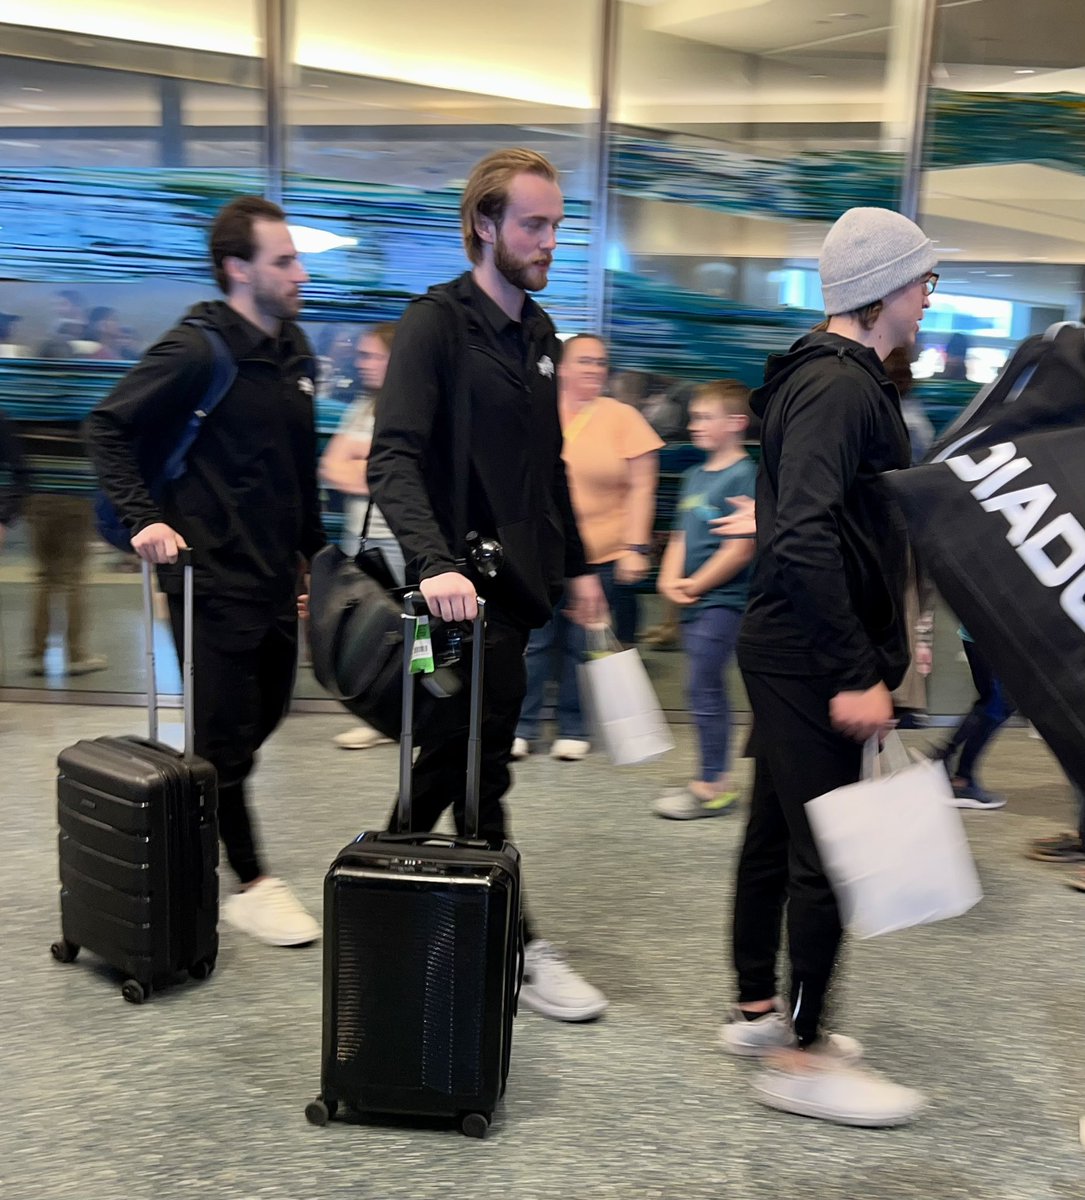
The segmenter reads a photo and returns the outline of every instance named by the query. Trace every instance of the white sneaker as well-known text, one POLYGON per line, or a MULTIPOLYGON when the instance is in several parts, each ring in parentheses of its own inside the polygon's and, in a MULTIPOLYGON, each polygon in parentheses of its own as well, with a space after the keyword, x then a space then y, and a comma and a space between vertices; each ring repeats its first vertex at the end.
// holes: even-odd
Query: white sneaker
MULTIPOLYGON (((760 1058, 782 1049, 789 1049, 797 1046, 797 1039, 789 1017, 777 1008, 752 1021, 745 1018, 737 1006, 732 1011, 732 1018, 722 1026, 720 1033, 721 1045, 730 1053, 740 1057, 760 1058)), ((829 1033, 807 1052, 817 1057, 831 1059, 841 1064, 853 1064, 862 1060, 863 1048, 858 1040, 841 1034, 829 1033)))
POLYGON ((591 745, 588 740, 559 738, 552 745, 550 752, 550 757, 563 761, 578 761, 584 759, 590 751, 591 745))
POLYGON ((221 905, 221 917, 233 927, 248 934, 269 945, 284 946, 304 945, 317 940, 321 933, 320 926, 302 905, 288 885, 279 878, 265 877, 250 887, 226 898, 221 905))
POLYGON ((926 1102, 924 1096, 917 1091, 893 1083, 877 1073, 845 1065, 822 1056, 811 1057, 803 1069, 769 1069, 760 1073, 753 1081, 755 1096, 763 1104, 783 1111, 851 1126, 882 1127, 904 1124, 912 1120, 926 1102))
POLYGON ((390 744, 392 740, 365 723, 361 723, 357 726, 334 736, 333 741, 335 745, 341 748, 351 750, 361 750, 384 744, 390 744))
POLYGON ((515 737, 511 749, 511 758, 516 761, 521 761, 527 758, 531 755, 531 744, 527 739, 520 737, 515 737))
POLYGON ((535 939, 525 947, 523 982, 520 993, 520 999, 524 1006, 548 1018, 570 1022, 589 1021, 601 1015, 609 1005, 605 996, 570 967, 562 955, 547 940, 535 939))

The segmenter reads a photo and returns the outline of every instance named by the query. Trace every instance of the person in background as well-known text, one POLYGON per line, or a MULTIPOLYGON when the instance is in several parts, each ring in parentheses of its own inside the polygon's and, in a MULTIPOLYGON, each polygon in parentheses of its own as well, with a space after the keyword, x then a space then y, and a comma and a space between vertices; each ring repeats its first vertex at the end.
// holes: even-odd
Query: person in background
POLYGON ((26 508, 29 547, 35 571, 32 616, 26 655, 29 675, 39 677, 48 674, 47 653, 50 638, 55 632, 67 646, 60 673, 75 677, 103 670, 109 665, 106 656, 90 653, 88 643, 88 572, 94 528, 92 498, 76 490, 62 491, 64 476, 75 477, 84 472, 86 455, 76 420, 38 420, 19 423, 23 448, 30 465, 30 494, 26 508), (63 607, 65 618, 59 620, 58 607, 63 607), (60 474, 62 483, 51 477, 60 474))
POLYGON ((115 309, 103 305, 91 310, 86 333, 87 340, 97 344, 97 348, 89 357, 107 361, 127 361, 130 356, 129 340, 120 322, 115 309))
POLYGON ((696 725, 700 754, 700 773, 679 792, 666 794, 655 801, 654 812, 663 818, 684 820, 723 815, 734 810, 737 793, 730 787, 730 712, 725 674, 732 659, 747 596, 750 565, 755 543, 748 536, 720 541, 708 524, 731 511, 733 500, 752 494, 757 470, 741 444, 749 422, 749 389, 733 379, 698 386, 689 407, 689 427, 693 443, 707 453, 706 463, 685 472, 675 522, 660 569, 657 589, 679 608, 689 671, 688 693, 690 710, 696 725))
MULTIPOLYGON (((578 334, 565 342, 558 372, 564 460, 574 512, 587 559, 599 578, 612 611, 615 585, 637 583, 647 575, 658 469, 658 452, 664 443, 635 408, 601 394, 607 378, 608 360, 606 344, 595 334, 578 334)), ((556 711, 557 737, 549 750, 552 757, 566 761, 582 760, 591 749, 577 681, 577 668, 586 653, 585 634, 567 617, 568 599, 562 596, 547 624, 531 632, 526 651, 527 685, 512 750, 513 759, 528 758, 541 733, 541 715, 550 679, 558 684, 556 711)))
POLYGON ((949 338, 946 345, 942 378, 948 380, 968 380, 967 357, 969 350, 969 339, 963 333, 955 332, 949 338))
MULTIPOLYGON (((363 391, 344 414, 338 430, 329 442, 320 462, 320 479, 347 497, 342 548, 350 556, 358 553, 366 510, 370 509, 366 547, 380 549, 398 584, 405 583, 405 565, 402 551, 376 504, 370 508, 367 466, 372 440, 377 398, 385 378, 395 333, 395 323, 383 323, 362 334, 357 343, 355 363, 363 391)), ((341 748, 351 750, 365 749, 392 741, 364 722, 359 722, 355 727, 336 735, 332 741, 341 748)))
POLYGON ((358 381, 355 360, 355 346, 356 338, 352 327, 344 325, 331 325, 322 327, 317 347, 318 359, 318 398, 350 403, 358 381))
POLYGON ((0 359, 23 358, 28 356, 28 347, 16 341, 16 328, 22 319, 16 314, 0 313, 0 359))
POLYGON ((963 626, 959 632, 972 677, 978 696, 970 711, 963 718, 945 744, 935 750, 930 757, 942 762, 949 775, 957 807, 981 810, 995 810, 1005 806, 1005 797, 986 791, 977 778, 978 761, 996 733, 1015 712, 1016 708, 990 664, 963 626))
POLYGON ((785 1111, 846 1124, 879 1126, 907 1122, 922 1108, 923 1096, 855 1065, 863 1050, 854 1040, 825 1032, 824 1011, 842 936, 840 914, 807 818, 806 802, 860 779, 863 743, 888 729, 894 716, 890 692, 902 679, 910 656, 903 602, 908 560, 904 522, 883 490, 882 474, 909 465, 911 449, 896 390, 883 365, 895 346, 912 347, 937 279, 935 246, 911 220, 884 208, 855 208, 843 213, 824 240, 819 262, 828 326, 801 338, 787 354, 770 357, 764 383, 750 403, 762 422, 756 498, 757 554, 737 654, 753 712, 754 785, 735 887, 732 943, 739 998, 721 1033, 724 1047, 735 1055, 769 1059, 771 1066, 755 1078, 755 1095, 762 1103, 785 1111), (777 996, 777 965, 786 902, 790 986, 786 1009, 777 996))
POLYGON ((29 490, 30 475, 25 456, 14 424, 4 412, 0 409, 0 551, 4 546, 8 531, 22 513, 29 490))
POLYGON ((61 289, 52 295, 53 317, 53 327, 50 336, 43 342, 38 351, 38 357, 48 359, 78 357, 91 351, 86 341, 87 307, 82 294, 72 289, 61 289))
MULTIPOLYGON (((909 547, 909 566, 905 600, 905 615, 909 632, 910 662, 904 678, 893 694, 894 712, 900 729, 924 728, 928 721, 926 680, 931 670, 934 620, 934 588, 925 572, 921 572, 913 551, 909 547)), ((905 347, 896 347, 884 362, 887 375, 896 386, 901 398, 901 411, 909 434, 912 464, 918 463, 925 456, 934 439, 934 429, 920 402, 911 394, 914 382, 911 366, 913 352, 905 347)))

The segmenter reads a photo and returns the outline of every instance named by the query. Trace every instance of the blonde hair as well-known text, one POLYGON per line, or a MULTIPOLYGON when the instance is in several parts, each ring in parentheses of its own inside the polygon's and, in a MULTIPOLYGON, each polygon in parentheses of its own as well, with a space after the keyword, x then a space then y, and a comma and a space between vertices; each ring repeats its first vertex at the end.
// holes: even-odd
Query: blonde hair
POLYGON ((460 206, 463 242, 469 260, 476 265, 483 259, 483 243, 475 227, 480 218, 488 218, 499 226, 507 207, 509 189, 513 179, 519 174, 528 173, 537 175, 555 184, 559 182, 559 173, 553 164, 541 154, 524 148, 506 148, 489 154, 475 165, 464 189, 460 206))

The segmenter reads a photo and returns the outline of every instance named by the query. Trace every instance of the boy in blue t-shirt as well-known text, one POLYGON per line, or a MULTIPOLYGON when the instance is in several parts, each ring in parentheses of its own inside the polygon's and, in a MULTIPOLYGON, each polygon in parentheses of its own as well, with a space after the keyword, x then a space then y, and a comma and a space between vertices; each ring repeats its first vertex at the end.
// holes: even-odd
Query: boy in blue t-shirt
POLYGON ((684 788, 657 799, 653 810, 662 817, 682 820, 716 816, 732 811, 738 795, 729 786, 730 715, 725 672, 732 657, 747 599, 749 565, 756 547, 753 538, 725 538, 722 542, 709 523, 732 512, 734 498, 754 496, 756 469, 741 442, 749 424, 748 389, 736 380, 722 380, 699 386, 688 409, 691 441, 706 452, 706 462, 685 472, 675 523, 662 562, 656 588, 678 606, 684 646, 689 660, 688 697, 700 744, 701 773, 684 788))

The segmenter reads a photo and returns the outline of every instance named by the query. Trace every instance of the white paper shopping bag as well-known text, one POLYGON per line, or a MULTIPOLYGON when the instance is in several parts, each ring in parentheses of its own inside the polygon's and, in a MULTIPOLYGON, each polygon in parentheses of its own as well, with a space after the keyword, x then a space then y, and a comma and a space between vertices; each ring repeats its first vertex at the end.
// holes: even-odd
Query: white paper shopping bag
MULTIPOLYGON (((600 648, 578 668, 582 704, 589 715, 597 737, 614 765, 631 765, 650 761, 674 748, 675 743, 639 653, 635 650, 600 648)), ((611 636, 610 645, 617 645, 611 636)))
POLYGON ((869 938, 895 930, 961 915, 982 899, 982 892, 960 816, 955 806, 947 774, 940 763, 910 760, 896 732, 888 734, 881 754, 875 737, 864 748, 863 780, 807 802, 806 810, 827 876, 833 884, 844 925, 859 938, 869 938))

